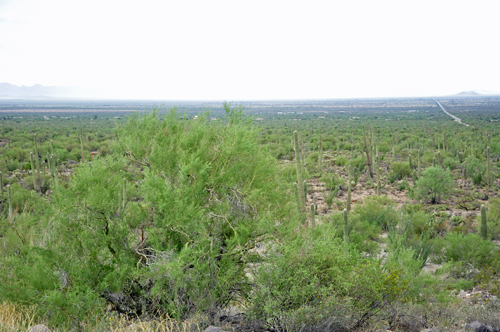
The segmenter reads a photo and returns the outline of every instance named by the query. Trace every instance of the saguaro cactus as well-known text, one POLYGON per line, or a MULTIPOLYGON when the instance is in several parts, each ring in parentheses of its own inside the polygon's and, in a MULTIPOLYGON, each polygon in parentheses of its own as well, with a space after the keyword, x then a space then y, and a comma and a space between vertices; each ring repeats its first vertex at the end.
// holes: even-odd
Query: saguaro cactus
POLYGON ((36 133, 34 134, 35 152, 35 161, 36 165, 37 181, 37 187, 40 191, 41 184, 40 171, 40 163, 37 146, 37 142, 36 133))
POLYGON ((417 171, 417 177, 420 177, 421 175, 421 163, 420 159, 421 151, 419 148, 417 155, 417 162, 418 166, 417 171))
POLYGON ((34 160, 32 151, 31 153, 30 151, 31 171, 32 169, 33 183, 34 190, 38 190, 37 186, 36 173, 34 160))
POLYGON ((12 222, 13 216, 13 208, 12 199, 11 190, 11 186, 9 186, 8 188, 8 192, 9 208, 9 220, 11 220, 12 222))
POLYGON ((489 147, 487 147, 486 150, 486 174, 485 181, 486 179, 485 194, 485 199, 488 200, 489 194, 490 175, 490 168, 489 147))
POLYGON ((486 214, 486 210, 484 205, 481 205, 481 222, 480 231, 482 239, 485 240, 487 239, 487 231, 486 214))
POLYGON ((391 136, 391 140, 392 154, 393 160, 395 157, 395 149, 394 140, 394 136, 391 136))
POLYGON ((319 149, 318 153, 319 165, 320 171, 322 174, 322 139, 320 134, 319 139, 319 149))
POLYGON ((370 178, 373 179, 372 163, 371 160, 370 155, 370 151, 368 143, 366 139, 366 135, 365 128, 363 125, 363 134, 365 146, 366 156, 367 154, 367 159, 366 163, 368 167, 370 178))
POLYGON ((42 182, 41 187, 44 187, 46 184, 46 163, 44 159, 43 163, 42 168, 43 166, 42 180, 43 178, 42 182))
POLYGON ((345 250, 347 256, 349 252, 349 242, 348 223, 348 213, 347 209, 344 209, 343 211, 344 223, 343 228, 344 238, 345 250))
POLYGON ((315 227, 316 223, 315 218, 315 205, 313 204, 310 205, 311 219, 311 226, 314 227, 315 227))
POLYGON ((347 211, 350 211, 351 209, 351 186, 352 188, 351 179, 351 174, 352 168, 350 165, 348 168, 348 185, 347 202, 347 211))
POLYGON ((376 165, 377 183, 377 196, 380 196, 381 185, 380 178, 380 174, 379 157, 377 153, 376 158, 376 165))
POLYGON ((83 141, 83 135, 79 137, 81 145, 81 162, 83 165, 84 161, 84 156, 83 141))
POLYGON ((295 155, 297 174, 297 187, 299 199, 300 209, 301 213, 305 213, 305 200, 304 183, 302 171, 302 166, 299 146, 298 135, 297 131, 294 131, 294 143, 295 155))
POLYGON ((122 209, 124 210, 126 206, 127 202, 127 191, 126 193, 127 182, 125 178, 123 180, 123 186, 122 205, 122 209))

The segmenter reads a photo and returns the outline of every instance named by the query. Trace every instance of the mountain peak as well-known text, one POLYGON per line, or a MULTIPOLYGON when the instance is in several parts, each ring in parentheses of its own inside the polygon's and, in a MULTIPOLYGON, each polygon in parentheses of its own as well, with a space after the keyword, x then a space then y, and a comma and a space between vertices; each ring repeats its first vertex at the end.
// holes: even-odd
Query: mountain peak
POLYGON ((478 96, 483 95, 475 91, 463 91, 454 95, 455 96, 478 96))
POLYGON ((71 87, 55 86, 44 86, 40 84, 36 84, 32 86, 24 86, 26 85, 18 86, 5 82, 0 84, 0 98, 22 98, 20 99, 28 98, 26 99, 35 98, 64 98, 79 97, 79 90, 71 87))

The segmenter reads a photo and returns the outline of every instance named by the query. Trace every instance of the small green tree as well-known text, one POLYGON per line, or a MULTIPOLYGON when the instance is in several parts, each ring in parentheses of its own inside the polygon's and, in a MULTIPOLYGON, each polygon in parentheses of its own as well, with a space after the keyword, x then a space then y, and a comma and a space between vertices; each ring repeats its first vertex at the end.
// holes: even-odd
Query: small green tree
POLYGON ((247 262, 261 260, 254 250, 259 242, 274 241, 281 233, 293 232, 296 224, 293 194, 284 194, 289 186, 280 175, 277 161, 258 142, 258 129, 250 118, 243 117, 242 110, 225 104, 227 118, 213 123, 202 113, 197 120, 191 120, 173 110, 162 118, 157 112, 132 116, 116 130, 116 145, 108 156, 94 159, 91 167, 79 164, 68 181, 63 182, 49 198, 34 197, 17 183, 12 186, 13 223, 0 222, 1 241, 0 250, 0 299, 37 305, 40 314, 62 330, 70 330, 75 321, 90 321, 92 316, 101 314, 107 304, 112 304, 118 312, 134 317, 146 315, 167 314, 172 318, 185 319, 195 313, 205 313, 214 320, 216 313, 236 301, 246 299, 253 290, 246 273, 247 262), (30 210, 33 203, 38 209, 30 210))
POLYGON ((449 197, 453 190, 454 183, 452 178, 451 173, 448 169, 444 169, 440 167, 429 167, 423 172, 422 177, 417 180, 412 192, 412 198, 421 201, 426 201, 430 200, 432 204, 439 203, 441 199, 449 197))

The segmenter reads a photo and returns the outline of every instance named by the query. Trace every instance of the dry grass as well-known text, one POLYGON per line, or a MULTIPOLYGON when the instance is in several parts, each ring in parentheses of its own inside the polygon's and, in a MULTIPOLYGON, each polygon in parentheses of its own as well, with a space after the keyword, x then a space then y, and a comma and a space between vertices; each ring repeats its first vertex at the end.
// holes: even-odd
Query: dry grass
POLYGON ((37 312, 36 307, 28 307, 12 304, 3 301, 0 305, 0 332, 9 332, 26 331, 28 327, 34 325, 34 319, 37 312))
POLYGON ((99 332, 103 331, 118 332, 144 332, 148 331, 163 332, 185 332, 204 331, 197 322, 191 321, 178 322, 167 317, 159 318, 149 321, 135 320, 131 320, 114 316, 106 318, 91 325, 83 326, 81 325, 83 331, 90 332, 99 332))
MULTIPOLYGON (((93 321, 79 323, 78 330, 86 332, 149 332, 153 331, 158 332, 192 332, 205 330, 200 326, 205 324, 201 324, 196 320, 190 320, 182 322, 178 322, 167 317, 158 318, 150 321, 132 320, 114 315, 104 315, 93 321)), ((43 323, 36 318, 37 311, 35 307, 28 307, 4 302, 0 304, 0 332, 25 332, 32 326, 43 323)), ((55 332, 70 331, 73 327, 63 328, 55 328, 48 326, 55 332)))
MULTIPOLYGON (((482 323, 500 329, 500 314, 498 305, 490 308, 479 306, 471 307, 463 303, 447 304, 440 304, 436 303, 428 305, 395 304, 383 307, 370 321, 367 326, 360 327, 359 331, 378 331, 388 328, 393 331, 402 332, 418 332, 430 327, 437 331, 463 331, 464 325, 476 320, 482 323)), ((196 318, 182 322, 178 322, 167 317, 161 317, 148 321, 128 319, 107 313, 93 321, 79 322, 78 331, 89 332, 152 332, 201 332, 209 324, 204 318, 198 315, 196 318)), ((33 307, 28 307, 2 302, 0 306, 0 332, 14 332, 27 331, 29 327, 41 323, 35 320, 37 310, 33 307)), ((51 331, 58 332, 73 330, 76 326, 64 328, 55 328, 51 331)), ((245 331, 251 327, 248 321, 240 330, 245 331)), ((226 330, 232 330, 231 325, 222 327, 226 330)), ((345 328, 339 327, 339 332, 345 328)), ((261 330, 257 328, 252 330, 261 330)))

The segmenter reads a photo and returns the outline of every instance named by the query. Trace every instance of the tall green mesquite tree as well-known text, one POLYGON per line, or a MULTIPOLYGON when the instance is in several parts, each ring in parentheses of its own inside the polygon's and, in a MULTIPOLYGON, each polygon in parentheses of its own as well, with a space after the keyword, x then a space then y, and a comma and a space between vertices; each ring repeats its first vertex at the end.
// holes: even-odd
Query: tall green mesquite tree
MULTIPOLYGON (((251 289, 245 273, 246 262, 253 259, 252 249, 257 241, 273 240, 281 232, 296 229, 293 196, 283 195, 289 188, 288 182, 281 180, 276 159, 257 143, 257 132, 252 119, 243 117, 242 108, 233 108, 225 103, 226 121, 210 122, 205 114, 193 121, 173 111, 161 118, 157 112, 131 116, 126 123, 117 129, 117 139, 113 154, 93 160, 92 167, 78 167, 67 184, 54 192, 42 216, 32 223, 33 241, 27 241, 23 248, 8 252, 8 248, 21 245, 8 239, 0 257, 0 280, 10 280, 0 283, 2 298, 13 302, 37 304, 42 315, 50 312, 53 325, 88 319, 90 315, 101 313, 110 302, 121 312, 135 317, 147 314, 165 313, 180 320, 197 312, 213 313, 236 299, 246 298, 251 289), (124 201, 128 193, 140 199, 124 201), (124 178, 136 185, 125 187, 124 178)), ((46 200, 37 200, 37 204, 46 204, 46 200)))

